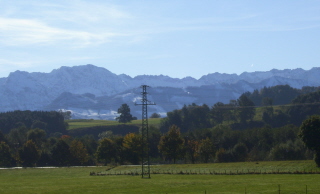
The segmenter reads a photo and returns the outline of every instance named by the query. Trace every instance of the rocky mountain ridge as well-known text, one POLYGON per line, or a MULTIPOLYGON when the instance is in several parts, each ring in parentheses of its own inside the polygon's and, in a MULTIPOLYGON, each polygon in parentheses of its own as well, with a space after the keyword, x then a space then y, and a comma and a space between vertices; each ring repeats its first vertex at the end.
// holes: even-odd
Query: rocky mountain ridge
POLYGON ((133 78, 125 74, 117 75, 104 68, 91 65, 82 65, 84 66, 62 67, 49 73, 31 73, 20 71, 16 71, 12 73, 6 78, 0 78, 0 111, 3 112, 17 110, 71 110, 74 118, 113 119, 116 115, 115 113, 122 103, 126 103, 131 107, 133 116, 141 117, 141 107, 133 105, 141 99, 140 86, 145 84, 151 86, 148 90, 149 94, 149 100, 156 102, 157 106, 150 106, 149 111, 161 113, 163 116, 167 112, 181 107, 185 104, 189 104, 193 103, 200 104, 206 103, 210 106, 219 101, 226 103, 233 99, 237 99, 244 92, 271 86, 287 84, 295 88, 300 88, 304 86, 320 86, 320 68, 316 67, 309 70, 297 69, 273 70, 265 72, 254 72, 250 73, 246 72, 239 75, 233 74, 212 73, 203 76, 199 79, 188 77, 180 79, 162 75, 140 75, 133 78))

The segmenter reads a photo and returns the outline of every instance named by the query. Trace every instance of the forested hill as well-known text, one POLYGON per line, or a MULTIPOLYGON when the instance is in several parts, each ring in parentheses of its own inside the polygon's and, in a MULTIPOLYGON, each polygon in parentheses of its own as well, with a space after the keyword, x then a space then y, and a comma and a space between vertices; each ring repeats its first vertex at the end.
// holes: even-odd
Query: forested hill
POLYGON ((213 127, 222 124, 230 126, 233 129, 244 129, 262 127, 266 125, 273 127, 279 127, 291 124, 299 126, 303 120, 314 114, 320 114, 320 87, 304 87, 301 89, 296 89, 286 85, 278 85, 280 86, 269 87, 265 87, 260 90, 256 90, 253 92, 245 92, 236 100, 232 100, 228 103, 219 102, 212 105, 195 105, 197 104, 185 105, 182 109, 178 109, 167 113, 167 117, 162 120, 160 129, 165 130, 170 126, 174 124, 181 128, 183 132, 191 131, 197 129, 203 129, 213 127))
MULTIPOLYGON (((268 99, 270 100, 271 98, 273 106, 274 105, 283 105, 291 103, 293 99, 301 95, 306 94, 320 90, 320 87, 312 87, 306 86, 301 89, 297 89, 289 86, 290 85, 276 85, 278 86, 268 87, 263 87, 263 88, 259 90, 257 89, 252 92, 246 92, 245 95, 250 98, 256 106, 261 106, 266 105, 267 102, 268 104, 268 99)), ((307 96, 309 95, 304 95, 307 96)))

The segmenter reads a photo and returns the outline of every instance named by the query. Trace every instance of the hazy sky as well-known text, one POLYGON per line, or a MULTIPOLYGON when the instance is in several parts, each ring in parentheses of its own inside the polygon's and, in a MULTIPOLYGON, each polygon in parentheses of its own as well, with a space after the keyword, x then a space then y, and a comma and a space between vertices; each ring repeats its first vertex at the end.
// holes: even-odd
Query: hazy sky
POLYGON ((274 68, 281 69, 291 69, 300 68, 307 69, 320 66, 320 0, 314 0, 267 0, 263 1, 251 0, 163 0, 159 1, 149 0, 90 0, 84 1, 76 0, 0 0, 0 77, 7 77, 9 73, 18 70, 33 72, 49 72, 62 66, 72 66, 90 64, 106 68, 116 74, 126 74, 132 76, 147 74, 152 75, 166 75, 179 78, 190 76, 198 79, 203 75, 216 72, 225 73, 237 73, 259 71, 267 71, 274 68))

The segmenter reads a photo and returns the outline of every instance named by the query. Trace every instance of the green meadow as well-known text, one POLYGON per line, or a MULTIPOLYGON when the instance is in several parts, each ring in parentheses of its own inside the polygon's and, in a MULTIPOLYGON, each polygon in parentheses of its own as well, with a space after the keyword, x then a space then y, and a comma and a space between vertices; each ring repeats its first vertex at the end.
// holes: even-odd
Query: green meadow
MULTIPOLYGON (((84 119, 72 119, 70 120, 66 120, 69 126, 68 128, 69 130, 86 128, 100 126, 109 126, 122 125, 125 123, 119 123, 118 121, 112 120, 104 120, 84 119)), ((148 118, 148 121, 149 125, 158 126, 159 126, 160 123, 162 118, 148 118)), ((263 108, 259 107, 256 109, 256 113, 254 119, 254 120, 259 121, 261 121, 263 110, 263 108)), ((141 120, 132 120, 131 122, 127 123, 124 124, 126 125, 132 125, 141 126, 141 120)), ((283 106, 273 106, 274 110, 282 110, 283 108, 283 106)))
MULTIPOLYGON (((98 126, 109 126, 122 125, 123 123, 119 123, 118 121, 108 120, 102 120, 84 119, 77 119, 73 120, 67 120, 66 122, 68 123, 69 127, 68 129, 70 130, 77 129, 93 127, 98 126)), ((161 118, 149 118, 148 121, 149 125, 159 125, 160 123, 161 118)), ((129 123, 125 123, 127 125, 135 125, 140 126, 142 121, 140 120, 133 120, 129 123)))
POLYGON ((284 161, 282 162, 255 162, 233 163, 195 164, 155 165, 151 165, 151 171, 175 172, 176 171, 189 171, 200 172, 196 174, 191 175, 181 174, 151 174, 151 179, 142 179, 140 175, 123 175, 125 171, 139 171, 141 166, 119 166, 109 170, 109 166, 95 167, 43 168, 5 169, 0 170, 0 193, 160 193, 208 193, 289 193, 320 193, 320 174, 309 174, 307 173, 320 171, 312 161, 284 161), (243 169, 256 171, 273 170, 292 172, 292 174, 261 174, 221 175, 205 174, 201 172, 224 171, 233 171, 237 169, 239 172, 243 169), (121 175, 89 176, 91 172, 122 174, 121 175), (293 174, 293 172, 304 172, 301 174, 293 174))

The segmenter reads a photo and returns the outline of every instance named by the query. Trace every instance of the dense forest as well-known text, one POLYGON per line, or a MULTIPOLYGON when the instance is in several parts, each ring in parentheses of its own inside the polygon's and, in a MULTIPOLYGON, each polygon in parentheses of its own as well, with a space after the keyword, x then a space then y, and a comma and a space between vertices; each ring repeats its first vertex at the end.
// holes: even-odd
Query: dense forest
MULTIPOLYGON (((194 104, 184 105, 182 109, 172 111, 167 113, 167 117, 163 118, 159 126, 149 126, 149 146, 151 161, 155 163, 163 162, 184 163, 252 161, 271 160, 295 160, 312 159, 314 152, 307 149, 298 135, 301 123, 311 115, 320 114, 320 92, 319 87, 305 87, 299 90, 286 85, 284 86, 266 87, 259 90, 244 93, 236 100, 232 100, 227 104, 219 102, 211 106, 204 104, 200 105, 194 104)), ((60 112, 30 111, 14 111, 0 114, 0 166, 54 166, 91 165, 112 163, 125 164, 139 164, 142 145, 140 132, 122 134, 115 131, 100 131, 97 138, 90 134, 90 130, 85 130, 88 134, 80 136, 75 136, 67 131, 67 125, 64 119, 69 118, 68 114, 60 112)), ((123 132, 126 125, 122 125, 119 129, 123 132)))
POLYGON ((192 104, 187 106, 186 104, 182 109, 173 111, 167 113, 167 117, 163 119, 160 128, 162 130, 166 130, 170 126, 174 124, 181 128, 182 132, 187 132, 197 129, 210 128, 221 124, 229 126, 234 130, 239 130, 251 128, 262 127, 266 125, 270 127, 281 127, 290 124, 298 126, 309 116, 315 114, 320 114, 319 108, 320 102, 320 87, 304 87, 300 90, 292 88, 287 85, 278 85, 280 86, 268 87, 263 87, 260 91, 256 90, 253 92, 247 92, 243 94, 236 100, 232 100, 227 104, 220 102, 218 102, 211 107, 205 104, 201 105, 192 104))
POLYGON ((68 116, 66 112, 62 112, 52 111, 49 112, 45 111, 14 111, 12 112, 0 113, 0 126, 3 133, 8 133, 11 129, 16 128, 23 125, 24 126, 29 129, 32 128, 40 128, 47 131, 51 133, 66 133, 66 129, 67 127, 65 121, 64 123, 64 119, 68 116))

